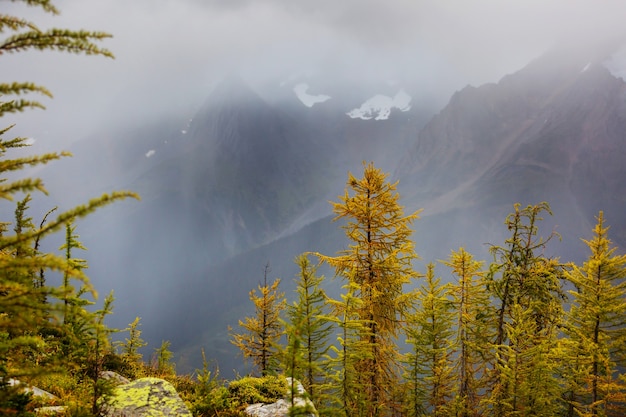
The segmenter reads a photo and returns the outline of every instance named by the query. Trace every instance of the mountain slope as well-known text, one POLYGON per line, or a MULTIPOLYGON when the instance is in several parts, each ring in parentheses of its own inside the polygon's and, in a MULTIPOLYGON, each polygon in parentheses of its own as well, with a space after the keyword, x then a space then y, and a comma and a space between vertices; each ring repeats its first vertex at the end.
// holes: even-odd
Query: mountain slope
POLYGON ((602 65, 603 55, 590 56, 584 51, 552 51, 516 73, 505 77, 499 83, 467 88, 455 94, 448 105, 420 132, 414 145, 396 171, 396 176, 402 180, 404 190, 413 203, 421 203, 432 213, 461 208, 509 205, 514 202, 531 203, 546 200, 557 206, 569 207, 566 214, 574 212, 593 220, 593 213, 602 208, 621 218, 616 208, 624 203, 620 200, 624 185, 623 178, 626 173, 621 162, 626 150, 624 133, 626 127, 625 82, 615 77, 602 65))

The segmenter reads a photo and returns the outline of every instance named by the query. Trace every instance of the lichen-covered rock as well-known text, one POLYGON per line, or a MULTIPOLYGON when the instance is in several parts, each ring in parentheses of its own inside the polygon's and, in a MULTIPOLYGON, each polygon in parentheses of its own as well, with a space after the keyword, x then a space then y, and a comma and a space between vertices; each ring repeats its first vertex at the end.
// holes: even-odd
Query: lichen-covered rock
POLYGON ((142 378, 126 384, 117 386, 114 390, 114 392, 107 402, 106 411, 108 417, 121 417, 125 416, 142 417, 164 417, 173 416, 192 417, 191 413, 179 396, 173 386, 168 382, 162 379, 156 378, 142 378))
MULTIPOLYGON (((251 417, 287 417, 290 415, 289 411, 292 405, 290 398, 284 398, 270 404, 257 403, 248 406, 245 410, 245 414, 251 417)), ((309 398, 307 398, 306 393, 302 385, 299 381, 295 381, 294 388, 294 393, 297 394, 293 405, 301 410, 297 415, 305 417, 317 417, 317 412, 313 404, 309 398)), ((287 377, 287 383, 291 389, 291 378, 287 377)))

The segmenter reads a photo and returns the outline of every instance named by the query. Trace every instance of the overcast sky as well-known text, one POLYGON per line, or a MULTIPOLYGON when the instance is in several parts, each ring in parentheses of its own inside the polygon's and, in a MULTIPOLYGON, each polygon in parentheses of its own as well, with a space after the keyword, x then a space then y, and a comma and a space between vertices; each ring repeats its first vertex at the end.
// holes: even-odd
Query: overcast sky
POLYGON ((7 0, 0 0, 2 11, 32 20, 43 29, 53 27, 82 28, 109 32, 115 36, 102 44, 114 52, 116 60, 45 52, 34 52, 2 56, 3 81, 34 81, 50 88, 55 96, 55 100, 44 100, 49 109, 44 112, 35 110, 6 120, 19 122, 19 132, 40 139, 53 132, 64 132, 64 140, 76 140, 100 124, 116 124, 122 119, 142 120, 151 115, 196 103, 207 95, 215 81, 235 69, 253 84, 272 78, 310 69, 319 69, 360 78, 393 78, 424 86, 424 91, 436 89, 446 95, 468 84, 476 85, 497 81, 504 75, 515 71, 556 43, 565 40, 617 34, 623 26, 626 4, 623 0, 134 0, 59 0, 54 2, 61 11, 61 16, 49 16, 32 7, 26 7, 7 0))

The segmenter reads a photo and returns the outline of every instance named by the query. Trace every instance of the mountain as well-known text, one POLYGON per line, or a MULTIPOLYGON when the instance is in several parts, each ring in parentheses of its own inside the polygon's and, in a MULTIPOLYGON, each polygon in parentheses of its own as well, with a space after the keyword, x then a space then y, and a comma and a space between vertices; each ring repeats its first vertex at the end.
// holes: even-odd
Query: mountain
MULTIPOLYGON (((167 338, 179 356, 181 371, 200 366, 200 348, 219 362, 224 374, 243 370, 234 348, 228 341, 228 329, 253 310, 247 294, 260 283, 265 265, 270 263, 270 279, 281 277, 283 291, 291 297, 296 266, 293 257, 308 250, 331 254, 348 244, 338 223, 333 223, 329 201, 343 193, 348 170, 360 176, 363 161, 373 161, 399 183, 400 201, 407 213, 424 207, 413 234, 422 264, 446 258, 451 250, 463 246, 478 258, 490 261, 489 244, 502 244, 508 233, 502 222, 516 202, 526 205, 548 200, 555 214, 543 220, 541 234, 546 236, 554 229, 563 236, 562 242, 552 241, 546 251, 567 261, 583 259, 585 247, 580 238, 589 236, 598 210, 604 210, 615 243, 626 248, 626 166, 622 163, 626 149, 626 86, 612 47, 553 50, 497 82, 458 90, 438 113, 417 98, 420 90, 388 82, 361 86, 313 75, 299 75, 253 89, 237 76, 224 80, 192 114, 163 116, 153 123, 109 132, 105 130, 75 146, 76 161, 42 173, 53 194, 63 194, 69 176, 81 198, 85 190, 96 192, 127 187, 140 193, 142 202, 126 202, 105 209, 80 224, 78 230, 88 250, 89 276, 102 293, 114 287, 117 299, 113 326, 122 328, 137 316, 142 318, 145 339, 154 347, 167 338)), ((327 290, 335 295, 342 282, 328 279, 327 290)), ((329 278, 333 271, 321 270, 329 278)))
POLYGON ((163 219, 179 218, 183 222, 180 226, 195 234, 194 242, 203 241, 216 243, 204 252, 205 259, 219 259, 271 240, 313 202, 327 192, 325 177, 316 175, 319 169, 315 161, 321 156, 325 145, 288 117, 270 106, 240 80, 236 78, 221 83, 190 121, 187 132, 179 142, 177 152, 143 175, 131 186, 151 200, 150 207, 174 205, 172 214, 163 219))
MULTIPOLYGON (((503 220, 517 202, 524 205, 550 202, 554 214, 542 220, 540 234, 545 237, 555 230, 564 238, 552 240, 546 249, 548 255, 560 256, 563 262, 583 260, 586 255, 585 244, 579 239, 589 237, 598 211, 603 210, 612 227, 610 233, 617 245, 626 247, 624 236, 626 169, 622 162, 626 148, 626 107, 626 83, 611 73, 604 64, 605 56, 588 57, 578 51, 552 51, 514 74, 507 75, 497 83, 463 89, 408 142, 402 158, 398 158, 393 178, 399 180, 401 201, 408 212, 424 207, 422 218, 416 222, 414 236, 417 251, 423 258, 417 267, 423 269, 424 263, 447 258, 451 250, 463 246, 479 259, 490 261, 489 244, 501 245, 508 236, 503 220)), ((316 221, 314 231, 324 230, 324 239, 305 228, 290 236, 237 257, 215 269, 207 269, 206 275, 232 274, 239 265, 252 261, 253 268, 246 270, 241 286, 251 289, 259 282, 263 259, 270 259, 277 276, 290 279, 297 271, 290 263, 294 255, 307 250, 331 254, 348 244, 338 224, 332 224, 330 216, 316 221)), ((214 346, 220 357, 231 358, 235 351, 225 343, 227 333, 205 325, 198 326, 188 319, 186 333, 181 351, 190 356, 203 345, 214 346)), ((222 305, 224 322, 236 327, 236 319, 251 314, 246 292, 240 291, 237 297, 222 305)), ((186 289, 184 299, 198 299, 213 290, 199 285, 186 289)), ((341 284, 331 279, 329 294, 341 284)), ((292 289, 291 283, 283 281, 287 295, 292 289)))
MULTIPOLYGON (((79 254, 89 262, 89 276, 100 293, 115 289, 115 313, 111 318, 112 327, 123 328, 137 316, 142 317, 145 339, 153 346, 168 338, 178 350, 198 346, 198 338, 211 333, 211 347, 223 345, 227 324, 236 324, 234 309, 246 308, 248 292, 255 284, 267 261, 289 287, 293 272, 292 258, 311 247, 336 248, 342 233, 326 219, 331 213, 329 202, 342 192, 348 169, 358 173, 363 161, 376 160, 392 169, 413 134, 433 113, 422 106, 380 107, 374 110, 386 114, 384 118, 365 120, 347 115, 374 96, 397 94, 401 87, 382 85, 359 90, 310 78, 272 86, 273 92, 261 94, 235 75, 218 84, 196 110, 155 116, 154 120, 124 127, 105 127, 69 149, 75 156, 64 163, 50 165, 40 173, 59 207, 68 208, 100 193, 118 189, 130 189, 141 194, 141 202, 127 201, 102 209, 97 215, 79 221, 77 230, 89 251, 79 254), (310 105, 298 86, 308 81, 307 94, 317 96, 328 90, 333 98, 310 105), (298 232, 317 237, 296 238, 298 232)), ((45 248, 55 251, 63 242, 50 240, 45 248)), ((51 203, 47 201, 35 211, 47 212, 51 203)), ((229 351, 218 359, 225 364, 233 352, 229 351)))
POLYGON ((625 106, 626 88, 624 80, 613 75, 604 64, 608 56, 594 51, 564 49, 553 51, 537 59, 516 73, 506 76, 499 83, 466 88, 456 93, 445 108, 421 131, 394 174, 401 180, 403 194, 411 204, 421 204, 427 214, 466 213, 486 230, 493 228, 484 218, 500 212, 496 219, 501 222, 516 201, 526 205, 548 200, 555 214, 548 224, 562 233, 566 245, 578 247, 578 239, 588 234, 600 209, 614 226, 613 238, 620 244, 625 244, 624 201, 626 166, 622 163, 626 149, 626 110, 625 106))

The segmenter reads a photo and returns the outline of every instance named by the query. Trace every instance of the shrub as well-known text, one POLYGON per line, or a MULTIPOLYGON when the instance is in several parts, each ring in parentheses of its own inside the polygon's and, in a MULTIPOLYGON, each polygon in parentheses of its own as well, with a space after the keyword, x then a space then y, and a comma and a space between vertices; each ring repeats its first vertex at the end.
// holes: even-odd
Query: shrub
POLYGON ((231 402, 237 405, 247 405, 257 403, 272 403, 286 396, 288 392, 286 381, 283 377, 271 376, 265 376, 260 378, 254 377, 245 377, 230 383, 228 389, 230 394, 231 402))

